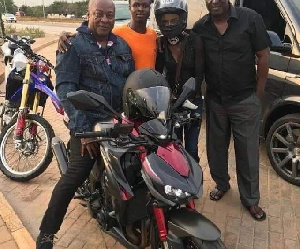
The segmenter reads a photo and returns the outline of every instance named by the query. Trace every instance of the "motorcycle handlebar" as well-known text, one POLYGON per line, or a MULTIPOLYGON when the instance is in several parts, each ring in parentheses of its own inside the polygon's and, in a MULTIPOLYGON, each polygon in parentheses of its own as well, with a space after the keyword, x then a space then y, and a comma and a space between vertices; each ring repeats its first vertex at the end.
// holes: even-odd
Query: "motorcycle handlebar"
POLYGON ((8 40, 16 44, 21 49, 27 54, 24 54, 33 60, 36 61, 41 60, 46 63, 49 67, 53 69, 54 67, 49 60, 44 57, 44 56, 34 53, 30 46, 31 45, 29 45, 25 43, 21 40, 16 40, 11 37, 6 35, 7 36, 2 36, 1 38, 8 40))
POLYGON ((89 132, 75 133, 75 137, 78 138, 87 138, 104 137, 110 137, 111 135, 111 133, 112 129, 110 128, 106 128, 108 129, 102 129, 101 131, 89 132))

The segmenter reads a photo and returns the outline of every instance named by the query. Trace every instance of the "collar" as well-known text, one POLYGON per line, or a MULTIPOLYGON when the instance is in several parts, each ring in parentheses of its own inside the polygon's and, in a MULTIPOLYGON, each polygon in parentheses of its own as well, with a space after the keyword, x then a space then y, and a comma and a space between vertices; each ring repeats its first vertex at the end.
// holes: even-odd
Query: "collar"
MULTIPOLYGON (((237 13, 236 7, 234 6, 230 3, 229 2, 229 6, 230 14, 228 20, 233 19, 239 20, 239 17, 237 13)), ((211 14, 209 14, 205 17, 204 22, 205 25, 207 22, 211 22, 212 19, 211 14)))
MULTIPOLYGON (((85 22, 82 22, 81 26, 76 29, 79 33, 82 33, 88 36, 89 39, 93 42, 97 42, 93 35, 91 33, 90 29, 88 27, 88 21, 83 21, 85 22)), ((108 39, 108 43, 116 44, 118 43, 117 36, 111 32, 110 31, 108 39)))

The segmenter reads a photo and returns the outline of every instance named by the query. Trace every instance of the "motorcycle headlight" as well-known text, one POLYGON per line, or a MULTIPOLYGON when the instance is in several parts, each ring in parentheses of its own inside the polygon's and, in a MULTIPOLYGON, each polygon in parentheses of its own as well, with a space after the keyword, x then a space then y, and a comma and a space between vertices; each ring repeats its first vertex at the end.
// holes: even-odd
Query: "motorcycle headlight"
POLYGON ((191 196, 191 194, 180 189, 172 187, 173 186, 167 185, 165 187, 165 192, 167 195, 179 198, 186 198, 191 196))

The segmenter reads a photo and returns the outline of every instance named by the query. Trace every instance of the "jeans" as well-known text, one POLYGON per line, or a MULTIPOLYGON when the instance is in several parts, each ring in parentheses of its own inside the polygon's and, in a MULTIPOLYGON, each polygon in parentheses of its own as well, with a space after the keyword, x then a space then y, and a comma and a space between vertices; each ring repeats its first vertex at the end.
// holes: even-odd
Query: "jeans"
POLYGON ((185 148, 190 155, 197 161, 195 162, 199 162, 200 160, 198 153, 198 142, 199 136, 202 120, 202 111, 203 101, 201 97, 198 97, 194 99, 193 104, 197 105, 199 107, 193 112, 201 115, 201 119, 193 121, 193 122, 189 124, 179 128, 175 130, 177 137, 182 141, 183 141, 185 148))
POLYGON ((53 190, 50 202, 44 216, 41 224, 40 229, 42 233, 50 234, 54 234, 58 232, 63 221, 65 215, 67 211, 68 206, 74 196, 75 192, 83 183, 88 177, 93 166, 95 162, 95 159, 91 159, 87 151, 85 153, 83 157, 81 155, 81 143, 80 138, 76 138, 71 135, 70 144, 70 161, 69 166, 66 172, 60 179, 53 190))

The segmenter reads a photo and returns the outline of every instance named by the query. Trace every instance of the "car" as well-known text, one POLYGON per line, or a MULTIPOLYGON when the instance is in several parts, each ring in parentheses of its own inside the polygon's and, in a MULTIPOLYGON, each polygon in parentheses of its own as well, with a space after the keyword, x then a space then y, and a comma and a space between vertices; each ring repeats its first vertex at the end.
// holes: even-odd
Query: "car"
POLYGON ((16 17, 14 14, 5 13, 7 14, 3 14, 2 17, 3 21, 9 22, 13 22, 16 23, 17 22, 16 17))
POLYGON ((73 14, 68 14, 67 13, 66 18, 75 18, 75 15, 73 14))
POLYGON ((129 10, 129 5, 127 1, 114 1, 115 7, 115 26, 120 26, 126 24, 128 24, 131 18, 131 14, 129 10))
MULTIPOLYGON (((269 74, 265 89, 265 93, 262 100, 262 111, 260 131, 261 138, 265 145, 270 163, 279 176, 291 183, 300 187, 300 0, 231 0, 232 4, 253 9, 262 15, 270 37, 271 43, 271 49, 269 70, 269 74)), ((205 5, 205 1, 191 0, 187 0, 189 13, 188 17, 187 30, 191 29, 194 23, 208 12, 205 5)), ((151 15, 150 27, 157 28, 155 21, 153 9, 151 15)))
MULTIPOLYGON (((131 18, 131 14, 129 10, 129 5, 127 1, 114 1, 115 7, 115 26, 120 26, 124 24, 128 24, 131 18)), ((87 19, 87 15, 85 14, 86 15, 82 15, 82 18, 85 22, 87 19)))

